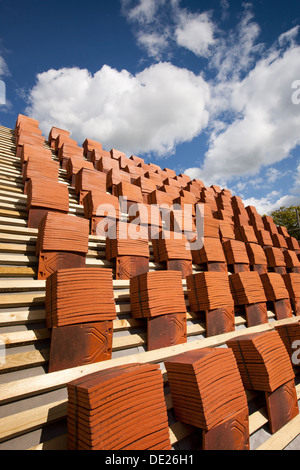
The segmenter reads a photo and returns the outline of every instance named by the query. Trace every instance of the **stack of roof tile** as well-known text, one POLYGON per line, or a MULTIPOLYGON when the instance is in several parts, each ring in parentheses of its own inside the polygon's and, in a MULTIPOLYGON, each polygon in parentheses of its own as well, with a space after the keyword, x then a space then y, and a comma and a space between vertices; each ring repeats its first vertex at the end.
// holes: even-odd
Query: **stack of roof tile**
POLYGON ((39 156, 29 156, 27 161, 23 165, 22 172, 23 176, 24 188, 24 194, 27 194, 27 189, 29 179, 50 180, 58 182, 59 168, 59 163, 47 157, 43 157, 39 156))
POLYGON ((144 164, 144 159, 135 155, 132 155, 128 158, 134 162, 135 166, 137 166, 141 164, 144 164))
POLYGON ((294 373, 289 356, 278 332, 274 331, 270 331, 245 335, 231 339, 227 343, 228 347, 232 348, 236 358, 245 388, 264 391, 267 404, 269 423, 271 433, 275 432, 282 427, 299 413, 296 390, 294 380, 294 373))
POLYGON ((119 169, 118 169, 113 168, 108 171, 107 176, 106 184, 107 190, 111 192, 113 195, 117 195, 116 190, 118 184, 124 182, 131 183, 131 179, 130 174, 126 172, 119 169))
POLYGON ((295 254, 299 254, 299 243, 297 239, 294 237, 288 236, 287 235, 286 240, 288 247, 289 250, 293 250, 297 253, 295 254))
POLYGON ((68 432, 68 450, 172 450, 169 435, 167 411, 164 396, 162 375, 158 365, 146 364, 130 364, 100 371, 73 381, 67 384, 68 398, 67 426, 68 432))
POLYGON ((162 175, 156 172, 145 168, 145 166, 143 166, 141 167, 145 170, 144 177, 150 180, 151 180, 151 182, 155 184, 156 188, 158 188, 162 186, 163 184, 163 179, 162 175))
POLYGON ((244 307, 247 321, 247 326, 253 326, 268 322, 267 313, 267 306, 266 304, 267 300, 260 276, 256 271, 246 272, 236 273, 229 276, 231 290, 235 305, 244 307))
MULTIPOLYGON (((135 163, 130 159, 124 156, 120 156, 118 159, 119 165, 119 169, 126 171, 130 173, 130 171, 128 171, 131 167, 133 168, 137 167, 133 164, 135 163)), ((141 169, 140 167, 139 170, 141 169)))
POLYGON ((250 265, 245 243, 241 241, 237 240, 233 240, 229 239, 222 243, 226 259, 229 266, 229 270, 233 272, 242 272, 250 270, 250 265))
POLYGON ((286 273, 286 264, 282 250, 280 248, 271 246, 268 246, 264 248, 268 263, 268 268, 273 271, 282 274, 286 273))
POLYGON ((79 268, 75 269, 62 269, 55 272, 46 279, 46 326, 51 329, 51 340, 49 364, 49 372, 60 370, 110 359, 112 350, 112 343, 113 321, 116 317, 111 270, 98 268, 79 268))
POLYGON ((120 209, 119 202, 117 197, 102 191, 96 190, 94 189, 86 194, 83 199, 84 214, 86 218, 97 217, 110 217, 119 220, 120 216, 120 209))
POLYGON ((286 348, 288 354, 291 360, 293 367, 299 366, 299 354, 295 352, 299 348, 300 334, 300 320, 298 319, 291 323, 282 323, 274 326, 275 330, 279 333, 280 337, 284 344, 286 348))
POLYGON ((132 204, 137 203, 143 203, 143 197, 141 188, 138 186, 125 181, 123 181, 116 185, 115 191, 115 195, 118 197, 126 198, 127 204, 127 210, 132 204))
POLYGON ((85 219, 67 214, 61 214, 58 212, 48 212, 41 221, 38 230, 36 249, 36 254, 39 258, 38 269, 38 279, 45 279, 56 270, 71 267, 81 267, 85 265, 85 258, 88 251, 89 233, 89 222, 85 219))
POLYGON ((131 165, 127 165, 124 167, 124 171, 130 174, 132 183, 135 182, 133 181, 139 177, 144 177, 144 169, 140 167, 136 166, 132 161, 132 163, 131 165))
POLYGON ((278 235, 278 229, 275 223, 274 222, 273 218, 270 216, 263 216, 262 218, 265 229, 269 231, 271 233, 271 237, 273 235, 278 235))
POLYGON ((178 271, 167 270, 169 271, 156 271, 146 273, 130 278, 130 295, 131 313, 134 318, 141 318, 154 317, 160 315, 182 313, 186 314, 186 308, 182 284, 182 279, 178 271))
POLYGON ((22 165, 23 165, 28 161, 29 157, 33 157, 40 158, 41 160, 48 159, 46 160, 51 160, 52 158, 52 154, 51 150, 39 145, 40 146, 32 145, 28 143, 22 146, 22 150, 20 156, 20 160, 22 165))
POLYGON ((218 208, 216 200, 216 195, 213 189, 212 188, 202 187, 201 190, 201 196, 200 200, 201 202, 209 204, 213 212, 217 212, 218 210, 218 208))
POLYGON ((258 242, 262 247, 273 246, 273 243, 270 232, 264 229, 259 229, 261 230, 255 230, 255 232, 257 239, 258 242))
POLYGON ((261 245, 260 245, 256 243, 246 243, 246 248, 249 260, 251 270, 256 271, 260 274, 266 273, 267 272, 268 264, 267 260, 266 255, 261 245))
POLYGON ((191 204, 187 205, 179 206, 174 204, 169 213, 170 217, 170 228, 173 232, 184 233, 189 239, 189 234, 195 232, 196 228, 195 221, 193 215, 193 208, 191 204))
POLYGON ((28 222, 27 220, 28 227, 34 228, 38 228, 40 222, 48 210, 49 211, 56 211, 64 213, 68 213, 69 209, 69 194, 67 186, 57 181, 54 181, 43 179, 34 178, 29 180, 27 190, 27 202, 28 222))
POLYGON ((160 190, 156 190, 150 193, 149 192, 148 200, 149 204, 154 204, 163 205, 167 207, 171 207, 173 203, 173 199, 172 196, 165 192, 160 190))
POLYGON ((141 188, 142 193, 143 197, 143 202, 147 204, 149 203, 149 194, 157 189, 155 182, 154 182, 148 178, 143 177, 145 176, 139 176, 131 183, 141 188))
POLYGON ((167 269, 181 271, 183 278, 192 273, 192 256, 189 243, 185 235, 181 233, 163 230, 158 233, 156 237, 152 239, 153 251, 154 258, 157 263, 166 263, 167 269))
POLYGON ((143 238, 135 239, 131 237, 130 224, 120 221, 116 225, 116 231, 114 235, 111 231, 108 235, 107 242, 107 253, 108 259, 112 259, 118 256, 124 256, 128 255, 135 256, 149 256, 149 247, 148 238, 143 238))
POLYGON ((288 248, 286 240, 284 236, 278 233, 272 234, 271 232, 271 237, 273 242, 273 246, 281 248, 288 248))
POLYGON ((203 348, 198 350, 191 351, 172 357, 165 362, 172 399, 175 418, 184 423, 195 426, 203 430, 203 450, 228 450, 249 449, 249 427, 247 399, 236 362, 231 350, 222 348, 203 348))
POLYGON ((79 196, 79 204, 82 204, 83 198, 88 192, 92 190, 96 190, 100 192, 106 192, 106 175, 93 169, 81 168, 76 175, 75 188, 75 194, 79 196))
MULTIPOLYGON (((24 162, 22 169, 23 181, 25 184, 25 181, 31 178, 43 178, 50 179, 58 181, 59 167, 59 163, 51 159, 51 155, 44 156, 43 154, 36 154, 34 155, 28 155, 26 162, 24 162)), ((36 148, 35 146, 31 148, 36 148)))
POLYGON ((239 226, 235 228, 235 236, 236 240, 242 241, 245 243, 257 243, 257 238, 255 234, 254 229, 253 227, 249 225, 244 225, 246 226, 239 226))
POLYGON ((62 143, 57 152, 57 154, 60 164, 63 169, 67 168, 68 161, 71 156, 74 160, 76 158, 80 160, 83 160, 83 149, 76 144, 67 142, 62 143))
POLYGON ((249 389, 273 392, 275 390, 284 383, 294 378, 294 374, 289 357, 287 354, 279 335, 276 331, 266 331, 268 332, 251 333, 230 339, 226 343, 233 351, 237 361, 245 388, 249 389))
POLYGON ((225 271, 227 274, 227 264, 225 256, 220 239, 216 238, 203 237, 203 245, 200 249, 196 250, 191 250, 193 263, 196 264, 203 265, 201 267, 207 271, 225 271))
POLYGON ((259 302, 265 302, 266 300, 265 294, 261 280, 261 278, 257 272, 251 272, 236 273, 229 276, 232 294, 235 302, 238 305, 242 305, 251 304, 259 302))
POLYGON ((15 143, 16 147, 16 155, 17 157, 21 157, 24 145, 27 144, 38 147, 44 148, 45 140, 45 139, 41 134, 40 136, 40 132, 37 128, 37 132, 36 134, 30 130, 30 131, 25 129, 25 126, 24 129, 20 130, 19 134, 16 137, 15 143))
POLYGON ((279 320, 292 316, 292 312, 291 303, 289 298, 289 294, 285 285, 282 275, 278 273, 265 273, 260 276, 265 291, 266 297, 268 302, 272 302, 274 311, 275 311, 276 319, 279 320))
POLYGON ((93 152, 92 154, 93 162, 96 169, 101 172, 106 174, 112 169, 120 170, 119 169, 119 164, 118 160, 112 159, 108 151, 108 156, 100 155, 98 151, 93 158, 93 152))
POLYGON ((49 146, 54 150, 55 150, 55 142, 58 136, 60 135, 64 135, 69 138, 70 136, 70 132, 66 130, 58 128, 53 126, 49 132, 48 141, 49 146))
POLYGON ((251 225, 250 223, 249 216, 245 207, 242 207, 236 208, 234 204, 233 203, 233 207, 234 213, 233 220, 236 228, 237 227, 247 227, 251 225))
POLYGON ((182 187, 185 188, 188 183, 191 182, 191 178, 188 175, 181 173, 174 177, 174 179, 180 182, 182 187))
POLYGON ((83 154, 87 159, 91 161, 91 155, 94 150, 102 152, 100 151, 104 150, 102 148, 102 144, 99 142, 88 138, 83 142, 82 146, 83 150, 83 154))
POLYGON ((288 272, 300 273, 300 261, 295 251, 291 250, 283 250, 283 254, 288 272))
MULTIPOLYGON (((181 184, 178 180, 175 180, 175 179, 171 177, 166 177, 168 178, 163 179, 163 185, 168 186, 170 186, 178 188, 179 192, 182 189, 181 184)), ((158 175, 161 176, 161 173, 158 175)), ((164 178, 164 176, 161 177, 164 178)))
POLYGON ((180 207, 183 212, 185 212, 194 216, 195 214, 195 206, 194 195, 187 193, 187 196, 180 195, 174 198, 173 197, 173 202, 174 206, 179 208, 180 207))
POLYGON ((235 327, 234 322, 234 301, 231 293, 228 274, 224 272, 202 272, 191 275, 187 277, 187 289, 190 308, 193 312, 205 312, 206 332, 206 336, 212 336, 216 334, 220 334, 225 332, 234 331, 235 327))
POLYGON ((47 278, 46 283, 46 323, 48 328, 57 327, 73 324, 94 322, 106 320, 114 320, 116 317, 112 278, 112 270, 107 268, 73 268, 68 269, 62 269, 57 271, 47 278))
POLYGON ((248 214, 250 225, 252 225, 254 227, 255 231, 260 230, 264 230, 265 228, 264 223, 262 218, 258 213, 255 207, 253 206, 248 206, 247 205, 246 210, 248 214))
MULTIPOLYGON (((179 194, 180 196, 184 198, 183 201, 184 203, 195 204, 198 202, 197 197, 193 193, 188 191, 184 189, 180 189, 179 194)), ((174 200, 175 203, 178 201, 174 200)))
POLYGON ((92 171, 96 171, 94 168, 93 163, 89 161, 87 161, 82 158, 73 157, 69 157, 68 160, 66 168, 67 172, 67 177, 70 181, 70 185, 74 187, 75 189, 76 179, 77 174, 82 168, 88 169, 92 171))
POLYGON ((78 146, 77 142, 65 133, 59 133, 56 138, 55 141, 55 152, 58 157, 59 152, 61 152, 61 149, 65 143, 66 150, 68 146, 73 147, 73 151, 79 151, 79 155, 82 156, 83 154, 83 149, 78 146))
POLYGON ((141 230, 144 226, 147 230, 149 240, 150 239, 155 237, 160 231, 162 227, 162 223, 161 214, 158 206, 154 205, 137 203, 130 206, 128 210, 128 218, 129 222, 135 224, 141 228, 141 230))
POLYGON ((219 239, 220 237, 220 231, 219 233, 220 227, 220 221, 212 217, 210 217, 209 210, 209 206, 208 208, 205 204, 203 208, 204 209, 203 230, 203 234, 204 238, 214 238, 219 239), (208 217, 206 214, 208 210, 208 217))
POLYGON ((232 239, 234 240, 235 239, 234 224, 231 223, 225 220, 220 220, 218 221, 219 227, 219 233, 220 239, 222 242, 222 243, 228 240, 232 239))
POLYGON ((221 192, 220 192, 216 194, 216 199, 218 210, 225 213, 227 217, 228 217, 232 218, 234 214, 233 208, 231 200, 231 196, 225 194, 221 192))
POLYGON ((189 181, 185 187, 185 190, 192 192, 197 198, 198 201, 200 201, 201 197, 201 188, 205 187, 204 186, 204 184, 202 180, 196 179, 191 180, 193 181, 189 181))
POLYGON ((148 171, 152 171, 152 172, 157 174, 161 173, 162 169, 160 166, 151 162, 150 162, 146 164, 146 167, 150 170, 148 171))
POLYGON ((88 246, 88 224, 86 220, 79 217, 75 217, 71 215, 67 215, 49 212, 43 219, 39 227, 38 240, 37 244, 39 249, 47 250, 51 251, 52 250, 83 252, 87 252, 88 246))
POLYGON ((111 158, 118 160, 119 160, 120 157, 126 157, 125 153, 117 149, 113 148, 110 151, 111 158))
POLYGON ((282 275, 283 278, 290 298, 293 310, 296 316, 300 314, 300 274, 298 273, 287 273, 282 275))
POLYGON ((287 227, 283 226, 278 226, 277 229, 278 229, 278 233, 282 235, 286 238, 290 236, 288 232, 287 227))
POLYGON ((237 214, 242 215, 245 221, 245 223, 248 222, 249 224, 249 216, 247 211, 241 198, 240 196, 234 195, 231 200, 233 209, 234 209, 235 214, 237 214))
POLYGON ((151 350, 183 343, 187 342, 186 317, 186 308, 180 272, 168 270, 170 271, 161 271, 151 272, 132 277, 130 280, 130 295, 131 313, 134 318, 147 318, 147 349, 151 350))
POLYGON ((17 117, 15 125, 15 135, 17 135, 20 129, 24 126, 34 127, 34 128, 38 129, 39 125, 39 121, 33 118, 20 114, 17 117))
POLYGON ((118 221, 113 228, 108 230, 106 241, 106 260, 115 260, 116 266, 116 279, 129 279, 133 276, 147 272, 149 269, 149 259, 150 255, 149 248, 148 230, 140 230, 137 235, 136 226, 122 221, 118 221))
MULTIPOLYGON (((166 193, 171 197, 172 201, 180 196, 180 191, 181 191, 179 187, 167 185, 162 185, 158 190, 166 193)), ((156 189, 155 187, 154 191, 156 189)))
POLYGON ((176 172, 174 170, 167 168, 163 168, 162 173, 162 175, 166 175, 168 177, 166 178, 175 179, 176 175, 176 172))

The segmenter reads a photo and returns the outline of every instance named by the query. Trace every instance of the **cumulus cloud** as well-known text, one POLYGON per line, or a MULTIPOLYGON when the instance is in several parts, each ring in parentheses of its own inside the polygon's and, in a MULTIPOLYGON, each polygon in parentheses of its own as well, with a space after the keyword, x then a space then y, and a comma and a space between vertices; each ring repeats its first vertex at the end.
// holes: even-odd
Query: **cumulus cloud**
POLYGON ((232 82, 239 80, 241 76, 251 68, 255 62, 258 53, 262 52, 264 44, 256 43, 260 33, 260 26, 254 21, 254 17, 249 4, 245 4, 239 23, 233 30, 226 31, 226 33, 220 32, 218 39, 215 44, 209 64, 210 68, 216 71, 215 84, 221 83, 232 82))
POLYGON ((273 198, 273 194, 268 195, 268 196, 260 198, 252 197, 244 199, 243 202, 245 206, 251 205, 255 207, 260 215, 268 215, 273 211, 282 207, 288 207, 296 205, 299 205, 299 196, 293 195, 286 195, 276 199, 273 198))
POLYGON ((0 77, 7 76, 9 74, 8 69, 6 62, 2 56, 0 54, 0 77))
POLYGON ((150 32, 139 31, 137 34, 137 40, 138 44, 144 48, 149 56, 154 58, 158 60, 162 58, 168 46, 168 31, 167 29, 162 33, 158 33, 154 31, 150 32))
POLYGON ((30 93, 27 113, 40 121, 40 126, 46 136, 53 125, 70 130, 74 139, 81 143, 87 137, 97 140, 102 143, 104 148, 118 148, 128 154, 136 154, 152 152, 160 156, 172 153, 178 143, 191 140, 206 127, 209 115, 207 109, 210 91, 208 85, 200 75, 196 75, 187 69, 179 68, 169 63, 160 63, 150 66, 134 76, 125 70, 118 71, 106 65, 93 75, 88 70, 75 68, 48 71, 38 75, 36 84, 30 93))
POLYGON ((198 56, 207 56, 209 53, 209 48, 215 42, 214 37, 214 26, 209 17, 207 12, 199 14, 192 14, 183 9, 178 15, 178 24, 175 29, 175 37, 177 44, 191 51, 198 56))
POLYGON ((5 79, 10 76, 9 68, 8 67, 6 62, 2 54, 2 51, 0 46, 0 101, 1 113, 5 113, 11 109, 11 104, 6 95, 6 86, 5 79))
POLYGON ((122 12, 130 21, 134 21, 144 25, 152 22, 155 18, 156 13, 159 7, 165 4, 167 0, 138 0, 138 2, 135 0, 121 0, 122 12))
POLYGON ((185 8, 180 8, 180 1, 176 0, 139 0, 137 3, 131 0, 121 0, 123 14, 131 24, 134 24, 134 33, 137 39, 137 43, 145 49, 149 56, 158 60, 162 59, 164 53, 169 54, 171 49, 174 45, 182 47, 191 51, 196 55, 205 57, 209 55, 210 47, 215 42, 214 35, 215 26, 211 20, 208 12, 192 13, 185 8))
MULTIPOLYGON (((299 107, 292 103, 292 90, 291 86, 296 77, 300 77, 300 47, 291 41, 282 48, 282 39, 265 54, 245 76, 242 80, 233 80, 212 86, 211 117, 211 131, 209 146, 203 165, 200 169, 189 168, 186 174, 200 176, 208 182, 218 182, 224 185, 235 179, 244 175, 255 175, 263 168, 274 164, 288 157, 293 149, 300 144, 300 118, 299 107), (223 93, 225 89, 227 93, 225 99, 223 93)), ((286 33, 286 38, 294 38, 295 30, 292 34, 286 33)))

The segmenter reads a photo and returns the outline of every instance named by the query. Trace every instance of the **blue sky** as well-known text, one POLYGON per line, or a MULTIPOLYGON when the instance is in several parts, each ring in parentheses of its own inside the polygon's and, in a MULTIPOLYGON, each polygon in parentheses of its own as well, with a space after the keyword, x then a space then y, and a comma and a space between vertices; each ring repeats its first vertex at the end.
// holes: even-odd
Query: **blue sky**
POLYGON ((202 179, 206 185, 217 184, 242 197, 245 203, 255 205, 262 214, 284 205, 300 204, 300 8, 294 0, 278 1, 260 0, 246 3, 230 0, 197 1, 163 0, 123 0, 74 2, 8 1, 0 0, 0 80, 6 85, 6 103, 0 106, 0 124, 12 128, 19 113, 28 114, 38 119, 46 137, 52 125, 68 129, 80 146, 86 137, 100 141, 105 149, 118 148, 128 155, 134 154, 165 167, 202 179))

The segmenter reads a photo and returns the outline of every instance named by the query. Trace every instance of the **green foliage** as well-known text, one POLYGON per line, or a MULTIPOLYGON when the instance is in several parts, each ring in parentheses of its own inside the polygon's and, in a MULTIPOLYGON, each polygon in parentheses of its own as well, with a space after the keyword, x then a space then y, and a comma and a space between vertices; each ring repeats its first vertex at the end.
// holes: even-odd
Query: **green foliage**
POLYGON ((300 218, 300 206, 291 206, 289 207, 282 207, 270 213, 270 215, 274 221, 277 226, 285 226, 288 231, 290 236, 294 237, 298 240, 300 240, 300 230, 292 230, 299 227, 298 225, 296 213, 296 209, 298 209, 299 216, 300 218))

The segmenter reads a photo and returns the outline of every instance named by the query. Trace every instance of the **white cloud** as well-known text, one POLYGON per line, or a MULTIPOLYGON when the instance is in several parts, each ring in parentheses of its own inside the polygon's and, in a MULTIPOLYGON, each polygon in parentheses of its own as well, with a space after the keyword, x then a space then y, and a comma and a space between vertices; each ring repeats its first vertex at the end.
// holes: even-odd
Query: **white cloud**
POLYGON ((220 32, 219 36, 212 54, 209 65, 211 68, 217 71, 216 82, 224 83, 239 79, 241 74, 248 70, 253 64, 255 60, 256 54, 262 50, 262 44, 256 42, 260 33, 259 25, 253 21, 253 15, 248 4, 245 4, 243 13, 239 23, 234 29, 225 33, 220 32))
POLYGON ((129 20, 138 22, 142 24, 146 24, 151 22, 155 19, 155 15, 159 7, 165 3, 165 0, 138 0, 138 4, 133 0, 121 0, 123 14, 126 15, 129 20))
POLYGON ((156 32, 149 32, 139 31, 137 34, 137 40, 138 44, 142 46, 146 50, 148 55, 159 60, 162 56, 162 54, 166 49, 168 45, 168 33, 167 29, 164 33, 160 34, 156 32))
MULTIPOLYGON (((233 178, 247 174, 254 175, 264 166, 268 166, 280 161, 289 156, 291 150, 300 144, 300 136, 299 132, 300 122, 299 106, 293 104, 291 98, 292 93, 291 84, 295 78, 300 76, 300 47, 293 45, 285 50, 273 48, 266 57, 258 61, 256 65, 242 81, 231 82, 228 87, 229 97, 221 103, 224 107, 219 106, 218 112, 228 112, 230 116, 234 116, 231 123, 226 124, 223 131, 211 134, 210 145, 205 157, 205 161, 201 171, 203 178, 209 180, 228 182, 233 178)), ((214 95, 213 107, 218 97, 214 95)), ((215 88, 214 92, 218 93, 221 89, 215 88)), ((216 114, 216 106, 212 111, 216 114)), ((219 119, 217 122, 220 128, 219 119)))
POLYGON ((142 46, 151 57, 161 61, 163 52, 169 54, 171 48, 175 45, 186 48, 198 56, 208 56, 210 47, 214 44, 214 31, 215 27, 208 12, 196 13, 192 13, 184 8, 180 8, 180 0, 141 0, 137 3, 130 0, 121 0, 122 8, 122 12, 129 22, 135 26, 133 31, 136 36, 138 45, 142 46))
POLYGON ((271 167, 269 168, 268 168, 266 172, 267 182, 272 183, 273 183, 280 177, 281 173, 280 171, 275 168, 271 167))
POLYGON ((207 13, 195 14, 190 13, 185 10, 181 10, 178 15, 178 24, 175 30, 175 37, 177 44, 190 50, 198 56, 207 56, 209 53, 209 47, 215 42, 214 37, 214 26, 207 13))
POLYGON ((84 69, 73 68, 47 71, 37 76, 37 82, 29 95, 29 105, 26 112, 40 121, 40 126, 46 136, 53 125, 69 130, 80 145, 86 137, 100 141, 105 149, 117 148, 128 154, 144 154, 151 151, 159 155, 165 155, 173 152, 176 144, 194 139, 206 127, 208 120, 209 87, 200 75, 196 75, 187 69, 179 68, 169 63, 158 63, 133 76, 126 70, 118 71, 106 65, 93 75, 84 69))
POLYGON ((8 68, 6 62, 2 56, 0 56, 0 77, 3 77, 8 75, 9 73, 8 68))
POLYGON ((251 205, 255 207, 260 215, 267 215, 271 212, 282 207, 289 207, 295 205, 299 205, 299 196, 293 195, 286 195, 274 201, 272 199, 274 195, 272 194, 267 196, 260 198, 251 197, 243 200, 245 207, 251 205))
POLYGON ((295 43, 295 39, 298 34, 299 30, 299 25, 296 26, 288 31, 283 33, 279 36, 278 41, 281 46, 288 42, 294 45, 295 43))

